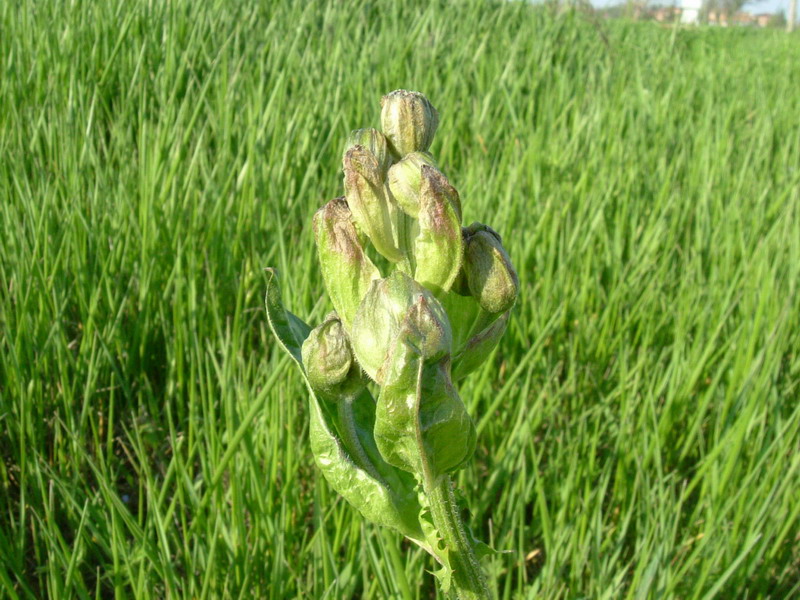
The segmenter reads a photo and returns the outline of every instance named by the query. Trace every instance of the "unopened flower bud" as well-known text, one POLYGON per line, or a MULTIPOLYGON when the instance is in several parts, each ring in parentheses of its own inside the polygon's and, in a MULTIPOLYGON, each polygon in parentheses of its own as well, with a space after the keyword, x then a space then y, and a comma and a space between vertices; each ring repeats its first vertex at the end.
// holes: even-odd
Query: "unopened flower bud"
POLYGON ((438 113, 425 96, 421 93, 403 90, 396 90, 383 97, 381 101, 381 121, 383 132, 398 156, 402 158, 409 153, 417 151, 427 151, 431 144, 438 124, 439 117, 438 113))
POLYGON ((450 353, 452 344, 450 327, 444 310, 436 299, 424 293, 416 295, 413 303, 409 308, 401 325, 401 335, 405 340, 418 354, 423 359, 430 362, 436 362, 443 358, 450 353))
POLYGON ((437 169, 424 165, 421 168, 421 177, 419 221, 419 233, 414 244, 414 256, 416 264, 415 277, 422 285, 437 294, 442 291, 448 291, 457 277, 461 267, 463 242, 460 224, 460 205, 457 192, 437 169))
POLYGON ((370 239, 377 250, 385 257, 394 263, 400 261, 403 256, 394 238, 393 219, 393 209, 390 205, 379 163, 375 156, 363 146, 357 145, 347 151, 343 160, 344 182, 346 198, 354 219, 361 229, 370 239))
POLYGON ((445 310, 432 294, 403 272, 395 271, 387 278, 373 282, 359 308, 354 319, 351 338, 354 352, 359 363, 369 376, 379 384, 383 383, 390 352, 399 337, 403 336, 421 357, 428 361, 436 361, 449 354, 452 344, 452 336, 449 322, 445 310))
POLYGON ((374 155, 377 160, 380 172, 385 176, 392 162, 392 157, 388 147, 387 140, 378 130, 371 128, 365 128, 352 131, 348 137, 343 154, 343 159, 348 151, 355 146, 362 146, 367 150, 374 155))
POLYGON ((464 230, 464 269, 470 292, 484 310, 494 314, 502 313, 510 309, 516 301, 519 285, 517 274, 512 265, 509 257, 502 245, 500 236, 488 226, 478 223, 474 223, 464 230))
POLYGON ((354 225, 351 219, 351 212, 344 198, 336 198, 327 203, 314 216, 313 223, 322 275, 331 300, 345 327, 349 328, 359 305, 366 293, 372 280, 380 278, 380 273, 364 251, 361 245, 354 225))
POLYGON ((421 166, 437 167, 433 158, 428 152, 413 152, 408 154, 400 161, 391 166, 388 172, 388 186, 396 202, 405 213, 414 218, 418 218, 420 197, 420 189, 422 182, 421 166))
POLYGON ((314 391, 328 397, 338 398, 354 396, 365 387, 366 381, 360 368, 354 359, 349 342, 342 323, 334 314, 328 316, 323 323, 311 331, 302 346, 302 357, 308 380, 314 391))

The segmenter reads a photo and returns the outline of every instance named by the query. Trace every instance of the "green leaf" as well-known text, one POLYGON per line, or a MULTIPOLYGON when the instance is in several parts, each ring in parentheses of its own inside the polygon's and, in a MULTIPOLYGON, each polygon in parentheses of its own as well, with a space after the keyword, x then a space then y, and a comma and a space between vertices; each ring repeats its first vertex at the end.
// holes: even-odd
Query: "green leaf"
POLYGON ((426 549, 427 544, 418 519, 420 509, 412 478, 387 464, 380 456, 371 433, 374 416, 374 401, 366 388, 358 398, 343 398, 334 403, 336 411, 332 411, 318 399, 308 380, 302 363, 301 346, 312 328, 284 309, 275 271, 268 268, 266 304, 267 317, 271 328, 280 345, 290 354, 298 366, 309 389, 310 444, 316 462, 329 484, 367 519, 375 523, 396 529, 426 549))
POLYGON ((406 334, 400 334, 390 357, 390 368, 378 400, 374 433, 378 448, 387 463, 426 479, 435 479, 441 474, 457 469, 472 456, 477 441, 474 424, 450 380, 448 358, 427 364, 414 347, 408 343, 406 334))
POLYGON ((453 353, 456 357, 463 349, 475 328, 475 324, 481 317, 482 308, 472 296, 462 295, 452 290, 440 296, 439 299, 447 314, 451 325, 453 340, 453 353))
POLYGON ((305 371, 302 365, 302 344, 311 331, 311 327, 294 315, 284 309, 279 286, 277 280, 277 273, 275 269, 270 268, 266 269, 268 275, 266 302, 266 311, 269 323, 275 337, 286 352, 290 354, 305 376, 305 371))
POLYGON ((507 311, 482 331, 468 340, 463 349, 453 361, 452 374, 454 380, 459 381, 483 364, 496 347, 505 332, 511 311, 507 311))
POLYGON ((421 509, 419 515, 419 520, 426 539, 430 548, 430 552, 437 562, 439 566, 436 570, 431 572, 437 579, 442 590, 446 594, 448 598, 452 597, 453 591, 451 588, 453 571, 450 559, 449 549, 444 542, 441 534, 433 522, 430 507, 429 498, 425 493, 422 485, 419 485, 418 490, 421 509))
POLYGON ((463 518, 462 524, 470 545, 479 560, 489 557, 498 556, 502 554, 509 554, 513 552, 507 550, 503 551, 499 551, 477 538, 474 533, 470 525, 472 515, 462 491, 458 488, 454 488, 453 493, 458 508, 463 518))

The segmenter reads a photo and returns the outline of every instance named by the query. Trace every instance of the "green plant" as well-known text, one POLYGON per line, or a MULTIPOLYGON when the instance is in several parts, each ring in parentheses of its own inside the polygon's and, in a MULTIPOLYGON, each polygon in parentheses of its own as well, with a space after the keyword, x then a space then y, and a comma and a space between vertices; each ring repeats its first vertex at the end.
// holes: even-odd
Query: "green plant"
POLYGON ((350 134, 343 157, 345 197, 332 199, 314 216, 314 230, 324 282, 336 310, 314 329, 284 309, 274 272, 268 282, 267 313, 274 334, 299 366, 310 389, 310 443, 316 462, 331 486, 372 522, 395 529, 430 553, 441 566, 436 573, 443 590, 460 599, 486 599, 494 596, 478 561, 490 548, 476 540, 461 518, 449 475, 468 461, 475 450, 476 429, 454 385, 483 362, 504 332, 518 289, 517 276, 497 232, 478 222, 462 229, 460 196, 427 152, 438 124, 438 112, 422 94, 398 89, 381 99, 382 132, 364 128, 350 134), (365 245, 369 240, 374 248, 374 261, 365 245), (377 389, 376 401, 369 388, 377 389))

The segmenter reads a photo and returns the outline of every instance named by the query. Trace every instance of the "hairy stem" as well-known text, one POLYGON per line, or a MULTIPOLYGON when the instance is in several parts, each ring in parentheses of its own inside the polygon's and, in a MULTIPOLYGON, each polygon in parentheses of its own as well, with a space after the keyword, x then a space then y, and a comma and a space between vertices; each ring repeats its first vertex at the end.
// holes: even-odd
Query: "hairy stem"
POLYGON ((443 473, 434 473, 425 450, 425 445, 422 435, 422 427, 419 419, 422 396, 424 368, 424 361, 419 360, 418 366, 414 409, 416 416, 415 430, 417 446, 420 450, 421 481, 430 506, 431 516, 435 527, 448 554, 448 559, 452 572, 452 584, 457 600, 493 600, 493 595, 479 563, 471 542, 466 534, 452 490, 451 478, 443 473))
POLYGON ((429 499, 432 519, 436 528, 442 537, 444 545, 449 550, 449 558, 453 573, 452 583, 455 589, 456 597, 460 600, 489 600, 493 599, 486 577, 479 563, 471 542, 465 531, 453 493, 450 476, 442 475, 433 481, 425 477, 424 487, 429 499))

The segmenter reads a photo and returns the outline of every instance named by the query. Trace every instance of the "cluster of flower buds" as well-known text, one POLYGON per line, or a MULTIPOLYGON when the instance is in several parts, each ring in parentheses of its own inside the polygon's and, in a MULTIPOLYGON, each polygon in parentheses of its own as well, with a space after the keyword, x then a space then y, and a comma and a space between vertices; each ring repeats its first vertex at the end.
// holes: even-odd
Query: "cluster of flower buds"
POLYGON ((427 493, 474 454, 476 429, 453 384, 480 366, 500 340, 518 293, 518 277, 496 231, 478 222, 463 228, 460 196, 428 152, 439 122, 438 112, 423 94, 398 89, 381 100, 381 130, 361 129, 351 132, 343 152, 344 196, 331 200, 315 214, 313 224, 322 276, 335 311, 313 330, 282 308, 276 282, 272 278, 267 303, 269 320, 279 340, 302 368, 312 394, 311 444, 317 463, 332 486, 368 518, 380 524, 392 526, 431 552, 445 568, 459 553, 441 549, 439 524, 426 522, 427 493), (377 401, 369 390, 378 386, 377 401))
POLYGON ((397 338, 409 313, 416 313, 427 329, 418 331, 423 337, 441 339, 458 379, 477 368, 500 338, 518 290, 518 278, 497 232, 479 222, 462 228, 462 208, 458 192, 439 169, 429 149, 440 120, 437 111, 423 94, 398 89, 381 99, 381 121, 383 133, 374 129, 359 129, 350 134, 343 153, 345 197, 332 200, 315 214, 314 227, 323 279, 336 310, 352 343, 359 365, 380 385, 391 361, 392 342, 397 338), (366 244, 371 244, 390 272, 382 273, 370 257, 366 244))

